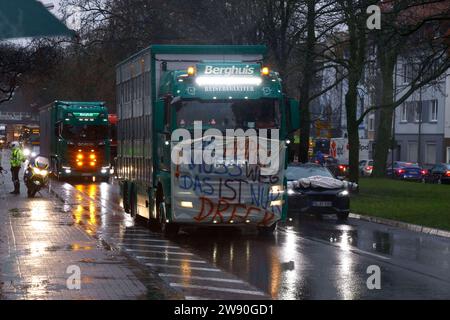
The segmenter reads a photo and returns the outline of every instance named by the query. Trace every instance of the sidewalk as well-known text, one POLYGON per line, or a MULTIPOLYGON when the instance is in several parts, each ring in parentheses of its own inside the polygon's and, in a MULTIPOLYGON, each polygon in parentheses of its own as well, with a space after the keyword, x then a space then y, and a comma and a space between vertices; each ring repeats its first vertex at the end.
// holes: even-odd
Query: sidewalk
MULTIPOLYGON (((163 299, 167 297, 156 288, 148 274, 129 258, 116 251, 103 247, 100 242, 86 233, 75 223, 72 216, 73 206, 62 203, 49 194, 47 190, 43 191, 34 199, 27 199, 25 186, 21 184, 21 196, 15 196, 8 194, 13 188, 9 173, 2 179, 5 183, 0 186, 0 299, 163 299), (68 284, 77 284, 77 270, 80 270, 80 289, 69 289, 67 284, 69 277, 74 280, 68 284)), ((9 171, 7 164, 7 157, 3 157, 3 167, 9 171)), ((89 208, 84 208, 85 214, 89 215, 89 208)))

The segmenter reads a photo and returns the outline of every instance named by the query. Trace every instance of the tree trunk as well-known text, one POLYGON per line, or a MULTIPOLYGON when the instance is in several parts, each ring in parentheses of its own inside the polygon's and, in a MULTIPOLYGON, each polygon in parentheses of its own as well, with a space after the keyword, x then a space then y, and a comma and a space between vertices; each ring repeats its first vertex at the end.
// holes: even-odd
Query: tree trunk
MULTIPOLYGON (((385 108, 380 108, 380 114, 377 132, 374 159, 374 168, 373 175, 376 177, 383 177, 386 173, 386 166, 389 149, 392 145, 392 133, 392 123, 394 111, 394 108, 385 108)), ((389 51, 379 50, 378 57, 379 57, 382 80, 382 95, 381 104, 384 106, 392 105, 394 102, 394 82, 393 78, 394 70, 397 59, 397 55, 395 49, 389 51)))
POLYGON ((345 97, 345 101, 347 121, 348 142, 349 146, 349 180, 357 183, 359 179, 359 149, 360 145, 358 128, 357 117, 357 102, 358 96, 357 89, 358 81, 356 76, 349 74, 349 83, 348 90, 345 97))
POLYGON ((307 30, 307 38, 304 57, 303 58, 303 75, 302 84, 300 88, 300 117, 301 115, 300 124, 300 140, 299 161, 304 163, 309 161, 308 152, 309 148, 310 130, 311 119, 309 107, 310 103, 310 86, 313 80, 314 74, 314 52, 316 40, 315 31, 315 0, 308 0, 307 3, 308 11, 306 24, 307 30))

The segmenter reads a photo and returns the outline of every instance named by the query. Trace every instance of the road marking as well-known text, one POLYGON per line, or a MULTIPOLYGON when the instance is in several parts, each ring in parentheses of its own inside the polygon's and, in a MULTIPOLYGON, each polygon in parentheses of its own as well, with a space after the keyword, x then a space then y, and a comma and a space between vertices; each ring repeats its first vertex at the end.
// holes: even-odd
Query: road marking
POLYGON ((237 283, 245 283, 244 281, 236 279, 227 279, 211 277, 192 276, 186 275, 171 274, 163 273, 159 273, 158 275, 162 277, 168 277, 183 278, 187 278, 197 280, 217 281, 218 282, 237 283))
POLYGON ((136 256, 137 259, 143 259, 160 260, 166 260, 183 262, 198 263, 206 264, 206 261, 200 260, 181 259, 175 258, 154 257, 140 256, 136 256))
POLYGON ((194 254, 192 253, 184 252, 180 252, 162 251, 151 250, 135 249, 131 249, 125 248, 125 251, 132 252, 152 253, 167 254, 180 255, 184 255, 193 256, 194 254))
POLYGON ((298 232, 292 230, 288 230, 284 228, 279 228, 279 231, 286 233, 293 233, 300 239, 302 239, 314 242, 318 242, 323 244, 328 245, 341 249, 342 251, 356 253, 368 255, 376 257, 380 259, 386 260, 390 260, 391 258, 370 252, 354 247, 345 247, 345 248, 338 244, 329 242, 321 239, 305 237, 299 235, 298 232))
MULTIPOLYGON (((144 265, 151 267, 158 267, 173 268, 182 269, 185 267, 177 265, 159 264, 151 263, 147 263, 144 265)), ((194 267, 190 267, 190 266, 186 269, 202 271, 206 271, 221 272, 221 270, 220 269, 212 268, 194 267)))
POLYGON ((185 296, 185 299, 188 300, 219 300, 217 299, 212 299, 208 297, 204 297, 192 296, 185 296))
POLYGON ((214 287, 208 286, 192 285, 188 285, 177 283, 170 283, 170 286, 174 287, 178 287, 196 289, 200 289, 214 291, 228 292, 235 293, 253 295, 264 296, 267 294, 258 291, 250 290, 233 289, 229 288, 214 287))

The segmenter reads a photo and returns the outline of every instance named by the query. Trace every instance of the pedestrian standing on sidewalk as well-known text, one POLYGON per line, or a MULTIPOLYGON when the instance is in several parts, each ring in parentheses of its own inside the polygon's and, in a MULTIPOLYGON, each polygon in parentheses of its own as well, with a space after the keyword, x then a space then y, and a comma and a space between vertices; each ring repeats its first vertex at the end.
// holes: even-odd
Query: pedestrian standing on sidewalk
POLYGON ((19 142, 15 141, 11 143, 12 150, 10 160, 12 179, 12 180, 14 184, 14 190, 9 193, 17 195, 20 194, 20 187, 19 174, 21 167, 22 163, 26 160, 23 154, 23 152, 19 143, 19 142))

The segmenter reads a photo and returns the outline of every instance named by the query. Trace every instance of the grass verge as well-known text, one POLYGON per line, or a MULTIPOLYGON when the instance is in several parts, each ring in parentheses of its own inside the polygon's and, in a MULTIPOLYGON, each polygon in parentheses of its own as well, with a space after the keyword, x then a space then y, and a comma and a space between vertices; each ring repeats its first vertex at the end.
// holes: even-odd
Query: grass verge
POLYGON ((360 193, 352 198, 351 203, 351 212, 371 216, 401 221, 419 225, 441 229, 450 231, 450 185, 427 184, 387 179, 361 178, 359 183, 360 189, 360 193))

